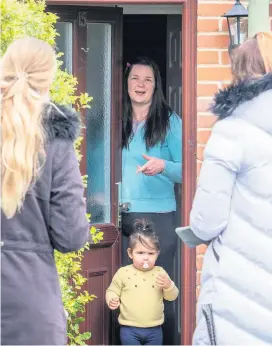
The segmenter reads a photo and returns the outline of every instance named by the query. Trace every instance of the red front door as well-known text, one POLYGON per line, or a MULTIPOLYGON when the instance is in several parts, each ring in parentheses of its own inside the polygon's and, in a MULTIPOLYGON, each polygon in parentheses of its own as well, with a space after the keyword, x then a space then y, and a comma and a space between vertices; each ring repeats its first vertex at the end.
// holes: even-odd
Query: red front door
POLYGON ((88 174, 88 185, 86 191, 87 208, 91 216, 91 222, 98 229, 104 233, 104 239, 97 245, 92 245, 90 250, 85 253, 83 264, 84 273, 88 279, 85 288, 90 294, 94 294, 97 298, 87 306, 85 317, 85 321, 82 327, 83 331, 91 331, 92 335, 89 343, 93 345, 110 345, 114 337, 114 329, 110 320, 111 315, 103 297, 113 275, 119 267, 120 251, 120 241, 118 226, 118 184, 121 180, 121 108, 122 66, 122 8, 107 8, 64 6, 49 6, 48 11, 57 13, 60 19, 56 27, 61 36, 57 41, 57 49, 65 53, 63 58, 65 67, 77 77, 79 82, 79 91, 88 93, 93 99, 90 110, 85 110, 83 120, 85 124, 83 148, 83 157, 81 163, 82 174, 88 174))

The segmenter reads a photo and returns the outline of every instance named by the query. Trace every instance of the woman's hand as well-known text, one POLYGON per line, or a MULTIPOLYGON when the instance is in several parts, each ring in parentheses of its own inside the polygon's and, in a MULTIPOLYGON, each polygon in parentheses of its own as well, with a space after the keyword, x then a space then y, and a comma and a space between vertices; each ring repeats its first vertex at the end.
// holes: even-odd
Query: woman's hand
POLYGON ((146 175, 151 176, 161 173, 162 173, 165 167, 165 161, 162 159, 157 158, 155 157, 151 157, 145 154, 143 154, 142 157, 148 161, 142 166, 137 166, 136 174, 137 172, 137 174, 141 172, 142 173, 146 175))

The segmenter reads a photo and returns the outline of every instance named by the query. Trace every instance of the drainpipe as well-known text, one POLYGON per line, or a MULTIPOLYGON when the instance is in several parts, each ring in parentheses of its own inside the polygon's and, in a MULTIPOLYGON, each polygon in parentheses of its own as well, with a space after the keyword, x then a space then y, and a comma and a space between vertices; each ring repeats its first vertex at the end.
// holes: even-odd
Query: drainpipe
POLYGON ((249 37, 253 37, 256 33, 261 32, 266 32, 270 31, 269 5, 270 0, 249 0, 248 13, 248 35, 249 37))

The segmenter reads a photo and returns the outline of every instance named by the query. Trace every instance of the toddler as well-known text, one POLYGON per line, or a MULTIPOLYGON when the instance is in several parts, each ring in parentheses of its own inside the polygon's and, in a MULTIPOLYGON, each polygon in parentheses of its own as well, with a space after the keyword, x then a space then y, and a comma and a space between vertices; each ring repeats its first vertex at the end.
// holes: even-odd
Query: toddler
POLYGON ((120 307, 119 322, 121 326, 120 331, 120 336, 122 345, 162 345, 162 330, 161 326, 164 321, 164 306, 163 299, 170 301, 176 300, 179 292, 173 281, 169 277, 163 268, 155 265, 160 250, 158 238, 152 228, 151 224, 144 220, 139 220, 134 223, 134 230, 129 239, 128 255, 132 260, 133 264, 120 268, 114 276, 112 281, 106 292, 106 302, 110 309, 114 310, 120 307))

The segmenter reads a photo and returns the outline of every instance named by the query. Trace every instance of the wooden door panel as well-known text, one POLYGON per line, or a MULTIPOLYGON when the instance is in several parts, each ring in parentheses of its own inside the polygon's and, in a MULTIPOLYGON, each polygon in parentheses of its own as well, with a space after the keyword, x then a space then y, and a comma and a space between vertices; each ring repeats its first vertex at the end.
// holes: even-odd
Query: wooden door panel
POLYGON ((87 307, 85 314, 85 321, 82 327, 82 331, 91 331, 92 336, 87 344, 92 345, 110 345, 113 338, 110 318, 110 311, 105 302, 105 292, 111 281, 112 277, 117 270, 115 254, 120 252, 119 245, 119 237, 111 244, 95 246, 85 253, 84 260, 84 273, 86 274, 87 280, 85 287, 90 294, 94 294, 96 297, 87 307))

